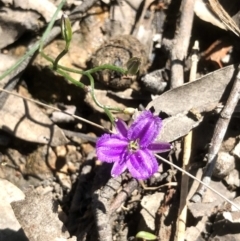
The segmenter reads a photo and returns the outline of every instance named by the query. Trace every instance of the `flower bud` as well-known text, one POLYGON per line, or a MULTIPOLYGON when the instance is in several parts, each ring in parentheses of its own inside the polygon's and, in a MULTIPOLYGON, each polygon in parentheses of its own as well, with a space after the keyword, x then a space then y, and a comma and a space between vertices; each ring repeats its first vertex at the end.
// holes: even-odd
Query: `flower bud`
POLYGON ((141 231, 137 233, 136 238, 138 238, 146 240, 157 240, 158 238, 158 237, 151 233, 143 231, 141 231))
POLYGON ((64 12, 61 19, 61 30, 63 38, 66 42, 68 44, 69 44, 72 38, 72 32, 71 23, 68 17, 64 12))
POLYGON ((123 112, 125 114, 133 115, 136 111, 136 109, 134 108, 128 107, 124 109, 123 112))
POLYGON ((134 58, 129 59, 127 63, 126 64, 127 70, 127 74, 130 75, 136 75, 139 70, 139 68, 141 64, 141 59, 137 57, 132 57, 134 58))

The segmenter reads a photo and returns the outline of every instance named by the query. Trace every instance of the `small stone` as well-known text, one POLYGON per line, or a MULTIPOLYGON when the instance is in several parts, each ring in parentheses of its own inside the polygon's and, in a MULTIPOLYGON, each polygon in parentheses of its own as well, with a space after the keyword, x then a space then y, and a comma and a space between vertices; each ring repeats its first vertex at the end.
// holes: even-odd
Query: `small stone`
POLYGON ((152 230, 155 230, 155 217, 160 204, 164 197, 164 193, 160 193, 158 192, 151 195, 145 196, 144 196, 141 202, 142 209, 141 212, 142 217, 143 215, 143 219, 140 223, 139 231, 140 230, 145 230, 146 227, 144 227, 144 225, 146 226, 152 230))
POLYGON ((227 152, 219 152, 218 155, 214 170, 213 171, 213 176, 217 178, 223 178, 227 176, 235 167, 235 160, 234 156, 231 155, 227 152))
POLYGON ((236 169, 235 169, 231 171, 224 179, 229 186, 230 187, 232 187, 232 189, 239 188, 240 186, 240 180, 239 171, 236 169))

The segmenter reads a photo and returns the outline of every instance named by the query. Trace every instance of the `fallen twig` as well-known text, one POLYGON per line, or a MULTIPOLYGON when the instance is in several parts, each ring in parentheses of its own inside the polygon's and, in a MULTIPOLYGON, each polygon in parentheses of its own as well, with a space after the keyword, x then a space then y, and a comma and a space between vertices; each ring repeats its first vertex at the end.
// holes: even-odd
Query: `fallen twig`
POLYGON ((96 225, 99 238, 98 240, 101 241, 112 241, 112 231, 111 216, 113 213, 109 211, 110 209, 110 202, 112 198, 121 184, 121 176, 114 178, 110 178, 109 180, 109 176, 105 174, 110 172, 111 165, 106 164, 106 166, 105 163, 101 166, 100 166, 94 180, 93 189, 95 190, 92 196, 92 207, 95 219, 95 223, 96 225))
POLYGON ((192 27, 193 18, 194 14, 194 6, 195 0, 183 0, 182 5, 182 12, 180 22, 179 31, 176 36, 175 39, 175 43, 171 52, 171 88, 174 88, 180 86, 184 83, 184 76, 183 72, 184 68, 184 64, 183 62, 185 57, 186 57, 190 39, 192 27))
POLYGON ((132 179, 127 185, 127 186, 122 189, 120 193, 119 193, 111 204, 110 209, 110 213, 114 213, 126 200, 128 198, 131 196, 133 191, 138 188, 139 184, 137 180, 136 179, 132 179))
POLYGON ((232 115, 237 104, 239 99, 240 89, 240 74, 239 65, 237 69, 236 67, 235 76, 236 76, 234 82, 230 95, 223 109, 220 114, 220 116, 216 125, 210 145, 209 144, 208 157, 207 166, 206 166, 202 179, 202 181, 205 185, 200 184, 196 192, 191 199, 191 201, 196 202, 200 202, 204 193, 206 190, 206 186, 208 186, 211 180, 212 173, 214 168, 217 157, 217 154, 220 149, 221 145, 231 118, 232 115))

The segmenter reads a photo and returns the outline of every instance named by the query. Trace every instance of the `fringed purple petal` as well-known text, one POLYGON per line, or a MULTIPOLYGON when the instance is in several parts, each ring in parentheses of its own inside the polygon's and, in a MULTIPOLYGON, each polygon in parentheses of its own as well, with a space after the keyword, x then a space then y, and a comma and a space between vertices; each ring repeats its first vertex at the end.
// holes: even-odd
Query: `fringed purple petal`
POLYGON ((115 161, 118 162, 120 161, 122 156, 126 150, 128 145, 128 142, 126 138, 124 138, 120 135, 115 135, 105 134, 99 138, 96 144, 96 151, 98 159, 104 162, 108 162, 110 163, 115 161))
POLYGON ((149 151, 145 149, 146 150, 139 150, 134 153, 130 155, 129 154, 129 159, 127 161, 127 166, 129 170, 129 171, 134 178, 143 180, 148 178, 152 176, 158 169, 158 164, 156 159, 152 152, 149 151))
POLYGON ((114 177, 118 176, 124 172, 127 168, 126 161, 127 160, 126 156, 128 155, 127 152, 127 150, 122 156, 121 160, 117 162, 115 162, 113 166, 111 171, 111 175, 114 177))
POLYGON ((139 143, 141 148, 144 148, 154 141, 158 134, 162 126, 162 122, 160 118, 156 116, 155 116, 149 111, 143 111, 140 116, 136 119, 129 129, 128 134, 128 139, 131 140, 135 140, 139 139, 139 143))
POLYGON ((146 148, 149 150, 153 151, 155 153, 160 153, 169 151, 171 148, 171 144, 162 142, 154 142, 156 143, 152 143, 146 148))
POLYGON ((119 119, 118 119, 115 121, 116 127, 118 131, 122 136, 127 138, 128 128, 126 124, 123 120, 119 119))

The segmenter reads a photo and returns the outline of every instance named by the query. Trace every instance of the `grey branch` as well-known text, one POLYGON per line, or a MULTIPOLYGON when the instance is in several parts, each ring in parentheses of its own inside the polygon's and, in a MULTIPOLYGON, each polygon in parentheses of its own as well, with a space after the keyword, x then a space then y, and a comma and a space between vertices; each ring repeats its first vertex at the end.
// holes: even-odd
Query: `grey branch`
MULTIPOLYGON (((230 121, 232 115, 237 104, 239 99, 240 89, 240 76, 239 65, 234 74, 235 78, 232 89, 230 93, 230 95, 223 109, 220 114, 218 121, 215 128, 211 142, 209 146, 208 155, 208 161, 203 175, 202 180, 206 185, 209 185, 211 180, 212 173, 214 168, 217 156, 217 154, 219 151, 224 137, 230 121)), ((196 192, 192 198, 191 201, 196 202, 200 202, 204 193, 206 189, 206 187, 200 184, 196 192)))
POLYGON ((171 52, 171 88, 176 88, 174 87, 181 86, 184 82, 184 73, 183 75, 184 67, 184 60, 187 54, 187 52, 191 35, 192 26, 194 14, 194 6, 195 0, 183 0, 182 5, 182 10, 180 22, 179 31, 176 36, 175 39, 175 43, 171 52))

